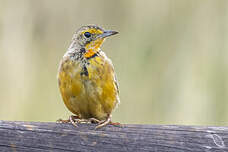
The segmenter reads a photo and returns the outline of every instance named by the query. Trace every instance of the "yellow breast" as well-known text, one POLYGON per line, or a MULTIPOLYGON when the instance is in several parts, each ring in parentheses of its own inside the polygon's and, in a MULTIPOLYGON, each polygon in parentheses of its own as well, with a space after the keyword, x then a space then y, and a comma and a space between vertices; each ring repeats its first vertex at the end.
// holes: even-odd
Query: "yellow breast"
POLYGON ((64 102, 67 107, 71 112, 84 118, 96 118, 102 120, 107 118, 108 114, 110 114, 116 105, 119 101, 118 94, 118 88, 113 67, 111 62, 102 51, 98 56, 91 58, 87 60, 87 64, 82 63, 81 61, 73 60, 69 58, 64 58, 60 65, 58 76, 59 86, 62 97, 64 102))

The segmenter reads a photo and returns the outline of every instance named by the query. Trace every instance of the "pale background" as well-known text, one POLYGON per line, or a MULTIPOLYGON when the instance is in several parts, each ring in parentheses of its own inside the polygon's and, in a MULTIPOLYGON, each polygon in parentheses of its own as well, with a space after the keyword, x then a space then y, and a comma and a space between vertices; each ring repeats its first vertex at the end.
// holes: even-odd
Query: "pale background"
POLYGON ((113 61, 120 85, 120 95, 121 103, 113 114, 113 120, 123 123, 170 124, 201 125, 228 125, 228 12, 228 0, 207 0, 203 1, 189 0, 119 0, 112 1, 102 0, 85 1, 69 0, 65 1, 47 0, 32 1, 28 0, 0 0, 0 120, 40 121, 54 121, 60 118, 67 118, 71 114, 66 108, 61 100, 56 79, 58 64, 69 45, 74 31, 82 25, 96 24, 108 29, 116 30, 121 33, 108 39, 104 44, 102 48, 113 61))

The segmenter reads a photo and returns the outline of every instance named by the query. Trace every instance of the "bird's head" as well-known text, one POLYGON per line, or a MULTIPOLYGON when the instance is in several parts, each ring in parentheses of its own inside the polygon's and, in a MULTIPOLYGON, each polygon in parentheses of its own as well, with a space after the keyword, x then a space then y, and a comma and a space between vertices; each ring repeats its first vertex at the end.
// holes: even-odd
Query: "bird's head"
POLYGON ((84 56, 88 58, 89 57, 98 51, 98 50, 102 44, 105 39, 106 38, 112 35, 114 35, 118 33, 119 32, 107 30, 102 29, 102 28, 95 25, 89 25, 87 26, 83 26, 77 30, 73 37, 73 41, 79 46, 82 48, 85 48, 85 52, 84 56))

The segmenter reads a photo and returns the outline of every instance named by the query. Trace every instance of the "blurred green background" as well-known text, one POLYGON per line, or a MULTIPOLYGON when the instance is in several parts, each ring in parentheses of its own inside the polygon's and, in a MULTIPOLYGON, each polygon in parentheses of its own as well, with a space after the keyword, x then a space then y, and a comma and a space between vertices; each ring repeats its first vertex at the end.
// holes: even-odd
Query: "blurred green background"
POLYGON ((59 62, 69 45, 73 34, 81 25, 96 24, 106 29, 118 30, 120 34, 107 39, 102 48, 113 61, 120 85, 120 94, 121 104, 113 113, 113 120, 123 123, 177 124, 194 125, 228 125, 228 119, 228 1, 224 0, 217 1, 213 0, 198 1, 180 0, 117 0, 113 1, 101 0, 88 1, 70 0, 65 1, 45 0, 34 1, 26 0, 15 1, 11 0, 0 0, 0 120, 9 120, 38 121, 55 121, 59 118, 67 118, 71 114, 66 108, 61 99, 58 88, 56 76, 59 62))

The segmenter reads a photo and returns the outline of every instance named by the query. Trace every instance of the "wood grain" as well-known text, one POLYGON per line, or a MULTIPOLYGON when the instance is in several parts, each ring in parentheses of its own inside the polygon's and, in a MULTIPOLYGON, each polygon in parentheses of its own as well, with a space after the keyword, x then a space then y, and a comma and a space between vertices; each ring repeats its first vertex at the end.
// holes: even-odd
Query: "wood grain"
POLYGON ((224 152, 228 151, 228 127, 214 127, 192 126, 159 125, 124 125, 124 127, 107 126, 101 129, 95 130, 95 125, 91 124, 80 124, 77 128, 69 124, 60 124, 48 122, 18 122, 0 121, 0 151, 20 151, 27 152, 38 151, 42 152, 49 151, 72 151, 70 152, 80 151, 84 152, 91 151, 97 151, 101 152, 106 151, 140 151, 142 152, 147 151, 182 152, 224 152))

